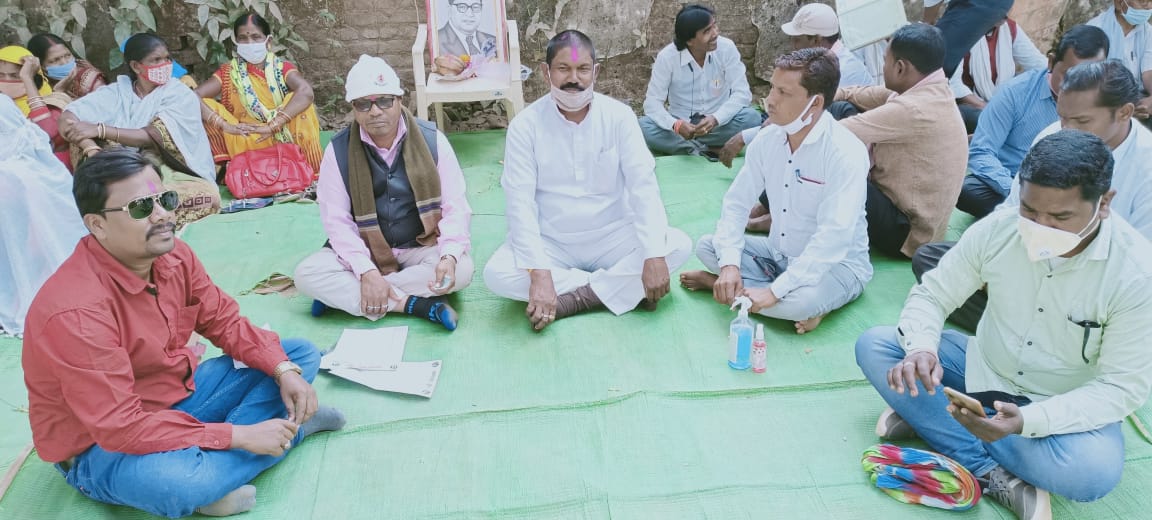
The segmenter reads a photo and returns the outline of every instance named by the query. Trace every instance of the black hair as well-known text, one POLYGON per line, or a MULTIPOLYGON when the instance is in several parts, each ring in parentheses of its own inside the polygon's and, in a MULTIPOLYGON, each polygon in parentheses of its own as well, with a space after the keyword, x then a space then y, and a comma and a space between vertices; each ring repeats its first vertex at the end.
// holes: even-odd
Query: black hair
POLYGON ((1058 63, 1064 59, 1068 51, 1072 50, 1077 57, 1083 59, 1096 57, 1102 53, 1107 56, 1110 51, 1110 44, 1107 34, 1098 27, 1080 24, 1071 28, 1062 35, 1054 52, 1054 61, 1058 63))
POLYGON ((683 7, 676 16, 674 24, 674 38, 673 42, 677 50, 684 50, 687 46, 687 42, 695 37, 698 32, 711 24, 715 14, 713 9, 699 4, 690 4, 683 7))
POLYGON ((1066 74, 1060 90, 1068 92, 1080 92, 1092 90, 1098 90, 1096 105, 1116 110, 1127 104, 1137 104, 1141 97, 1141 91, 1134 77, 1124 63, 1116 59, 1110 59, 1100 62, 1086 62, 1069 69, 1066 74))
POLYGON ((834 101, 841 74, 837 56, 829 50, 822 47, 815 47, 792 51, 777 58, 775 65, 776 69, 796 71, 801 73, 801 86, 811 95, 822 95, 824 99, 823 106, 827 109, 834 101))
POLYGON ((264 18, 258 14, 254 13, 248 13, 237 18, 232 26, 234 38, 242 26, 249 25, 254 25, 258 27, 265 36, 270 36, 272 33, 269 22, 264 18))
POLYGON ((596 52, 592 40, 585 34, 577 30, 571 29, 559 33, 549 40, 546 51, 546 62, 550 67, 556 54, 562 50, 576 46, 589 52, 592 62, 596 63, 596 52))
POLYGON ((1021 183, 1027 182, 1036 185, 1060 189, 1080 188, 1082 200, 1095 201, 1110 189, 1114 163, 1112 152, 1103 140, 1093 134, 1074 129, 1065 129, 1041 139, 1033 146, 1022 162, 1018 173, 1021 183))
POLYGON ((166 43, 163 39, 156 35, 148 33, 139 33, 130 37, 125 43, 123 54, 124 60, 129 78, 133 81, 137 81, 137 75, 128 65, 133 61, 139 62, 160 47, 167 47, 166 43))
POLYGON ((945 43, 942 32, 934 26, 922 23, 913 23, 902 27, 893 34, 890 41, 890 49, 894 60, 903 60, 908 62, 918 71, 922 74, 927 75, 943 67, 945 55, 945 43))
POLYGON ((75 57, 75 53, 69 45, 61 38, 55 34, 47 33, 38 33, 29 39, 26 46, 27 50, 40 60, 43 65, 46 60, 48 50, 57 44, 64 45, 75 57))
POLYGON ((151 166, 151 163, 135 150, 124 148, 118 148, 100 152, 84 160, 74 173, 73 194, 77 207, 82 217, 88 214, 101 213, 107 203, 108 193, 107 186, 111 184, 130 177, 151 166))

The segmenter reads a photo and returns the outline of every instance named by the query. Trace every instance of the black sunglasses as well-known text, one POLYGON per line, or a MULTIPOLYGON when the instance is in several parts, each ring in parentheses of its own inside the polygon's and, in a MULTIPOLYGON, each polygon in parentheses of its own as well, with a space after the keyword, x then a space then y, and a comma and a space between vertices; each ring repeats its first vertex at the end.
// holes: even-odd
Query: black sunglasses
POLYGON ((393 96, 378 96, 380 97, 368 98, 361 98, 352 101, 352 105, 355 110, 359 112, 367 112, 371 111, 373 105, 383 110, 391 109, 397 97, 393 96))
POLYGON ((129 202, 125 206, 118 208, 106 208, 101 210, 100 213, 124 211, 128 213, 130 217, 136 220, 143 220, 148 218, 154 213, 156 202, 167 211, 173 211, 178 207, 180 202, 178 193, 175 191, 167 191, 159 194, 149 195, 135 199, 129 202))

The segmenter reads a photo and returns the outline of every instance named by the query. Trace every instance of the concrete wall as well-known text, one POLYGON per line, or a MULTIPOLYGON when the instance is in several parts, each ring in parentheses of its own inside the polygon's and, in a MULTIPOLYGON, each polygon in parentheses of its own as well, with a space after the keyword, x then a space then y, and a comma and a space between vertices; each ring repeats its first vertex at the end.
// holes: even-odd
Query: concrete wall
MULTIPOLYGON (((655 54, 671 41, 673 19, 684 0, 508 0, 507 13, 521 25, 521 62, 535 68, 543 58, 545 43, 553 34, 570 27, 591 34, 603 58, 598 90, 640 108, 655 54)), ((394 65, 409 91, 412 85, 411 49, 417 24, 426 21, 424 0, 280 0, 284 15, 310 43, 310 53, 297 52, 297 64, 317 89, 317 102, 328 126, 339 124, 348 110, 343 100, 342 78, 361 53, 381 55, 394 65), (335 22, 325 20, 324 11, 334 14, 335 22)), ((786 48, 786 40, 777 27, 788 20, 805 0, 713 0, 707 3, 716 9, 722 34, 735 41, 744 58, 755 97, 766 94, 772 59, 786 48)), ((1045 52, 1059 28, 1079 23, 1103 9, 1112 0, 1018 0, 1013 14, 1045 52)), ((195 12, 179 0, 167 0, 163 12, 158 14, 161 33, 170 43, 176 56, 201 79, 213 71, 198 59, 187 37, 178 36, 194 29, 195 12)), ((106 14, 108 0, 88 0, 89 28, 85 35, 93 62, 105 66, 112 38, 111 24, 106 14)), ((475 104, 450 111, 457 121, 480 111, 474 121, 464 122, 463 127, 499 125, 498 109, 475 104)), ((547 91, 538 69, 526 84, 526 99, 532 101, 547 91)), ((921 0, 905 0, 910 19, 920 19, 921 0)), ((19 0, 31 11, 37 0, 19 0)))

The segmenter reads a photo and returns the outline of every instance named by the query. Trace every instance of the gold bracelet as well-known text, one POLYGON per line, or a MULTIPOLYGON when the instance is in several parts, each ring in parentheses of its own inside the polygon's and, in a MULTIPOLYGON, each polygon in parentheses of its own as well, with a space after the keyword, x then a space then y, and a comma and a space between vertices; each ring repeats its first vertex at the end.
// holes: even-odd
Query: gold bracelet
POLYGON ((104 123, 100 122, 101 123, 97 123, 98 137, 99 139, 104 140, 106 139, 106 128, 104 123))
POLYGON ((89 152, 95 150, 99 151, 103 149, 100 146, 94 145, 83 149, 82 152, 84 155, 88 155, 89 152))
POLYGON ((119 128, 115 127, 111 128, 115 131, 115 136, 112 140, 115 142, 120 143, 120 135, 119 128))

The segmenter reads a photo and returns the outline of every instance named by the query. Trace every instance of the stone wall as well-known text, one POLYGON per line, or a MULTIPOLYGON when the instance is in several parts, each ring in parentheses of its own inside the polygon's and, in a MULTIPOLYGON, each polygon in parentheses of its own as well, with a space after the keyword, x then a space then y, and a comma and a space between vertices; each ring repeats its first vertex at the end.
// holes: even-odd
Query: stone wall
MULTIPOLYGON (((602 70, 597 89, 640 109, 655 54, 672 40, 672 20, 685 0, 506 0, 509 17, 517 20, 521 30, 521 62, 535 69, 524 90, 528 102, 548 91, 538 71, 547 39, 561 30, 575 28, 591 34, 602 57, 602 70)), ((343 76, 361 53, 384 56, 396 69, 409 91, 412 87, 411 51, 417 24, 426 21, 424 0, 279 0, 286 19, 311 43, 309 53, 296 52, 296 62, 317 90, 317 102, 328 126, 338 125, 349 108, 343 101, 343 76), (336 21, 328 21, 321 13, 332 13, 336 21)), ((707 3, 716 8, 722 34, 735 41, 747 65, 754 96, 765 96, 773 58, 786 48, 787 41, 777 28, 789 19, 805 0, 713 0, 707 3)), ((1104 8, 1111 0, 1018 0, 1013 15, 1045 52, 1059 29, 1083 21, 1104 8)), ((196 17, 190 6, 178 0, 168 0, 159 18, 159 31, 169 42, 176 57, 200 79, 213 72, 197 56, 185 34, 193 30, 196 17)), ((85 34, 91 59, 104 67, 113 37, 107 13, 108 0, 88 0, 89 27, 85 34)), ((921 0, 904 0, 910 20, 920 19, 921 0)), ((499 124, 490 114, 477 118, 481 125, 499 124)), ((457 119, 467 118, 468 109, 449 112, 457 119)), ((32 12, 37 0, 20 0, 32 12)), ((469 110, 486 108, 474 103, 469 110)))

